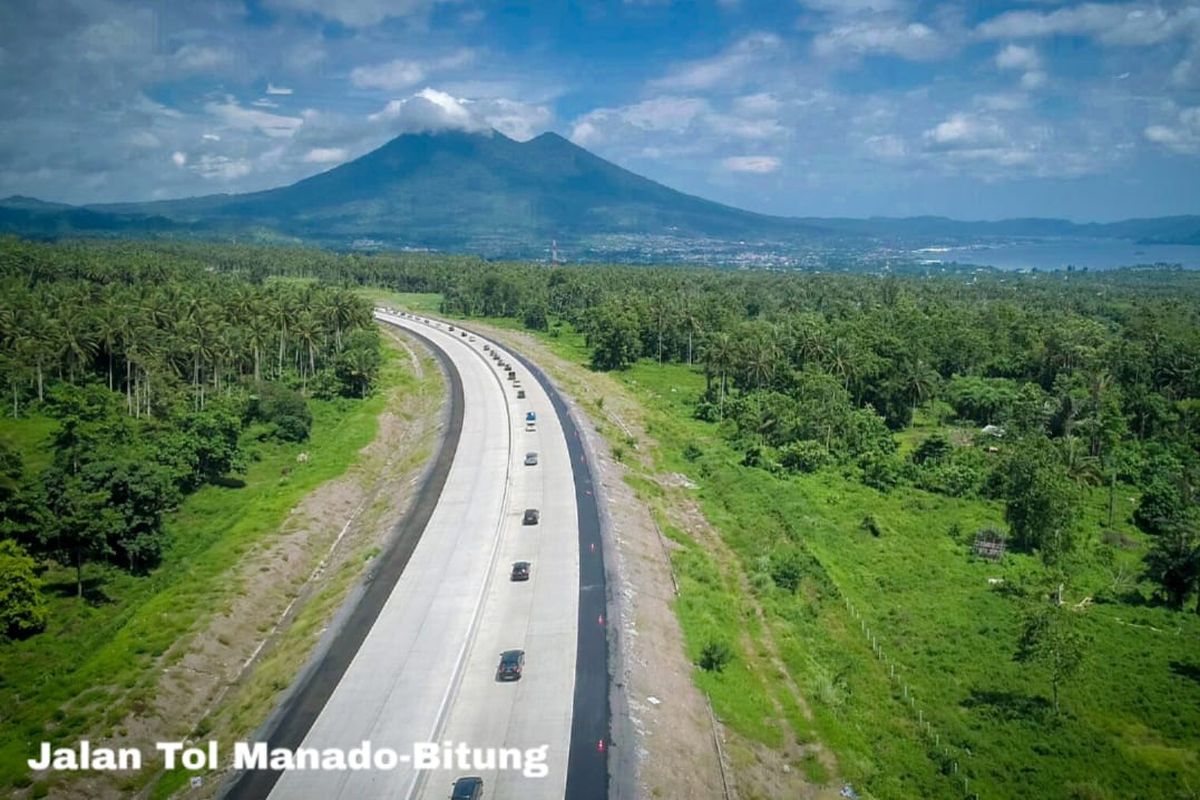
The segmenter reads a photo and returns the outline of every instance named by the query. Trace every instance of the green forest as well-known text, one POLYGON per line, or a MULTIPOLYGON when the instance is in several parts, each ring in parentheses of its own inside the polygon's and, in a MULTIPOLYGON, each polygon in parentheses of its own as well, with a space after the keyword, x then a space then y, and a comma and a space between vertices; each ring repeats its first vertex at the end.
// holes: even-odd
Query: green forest
POLYGON ((23 637, 41 630, 47 620, 35 560, 51 560, 75 570, 74 593, 84 596, 86 565, 102 561, 139 575, 154 569, 167 545, 162 518, 201 486, 233 480, 246 466, 246 441, 304 441, 313 422, 307 398, 365 397, 380 363, 379 341, 368 303, 344 290, 301 281, 268 281, 134 245, 40 246, 9 240, 0 249, 0 376, 6 389, 9 417, 50 421, 49 452, 35 454, 46 462, 33 475, 14 446, 0 440, 0 538, 0 580, 6 592, 0 603, 0 636, 23 637))
MULTIPOLYGON (((1017 274, 994 271, 901 276, 496 262, 430 253, 366 255, 237 245, 100 243, 43 245, 11 240, 0 246, 0 370, 10 416, 43 426, 49 450, 4 445, 0 491, 0 633, 16 642, 46 626, 44 571, 73 570, 72 591, 87 596, 89 564, 147 576, 164 550, 162 519, 182 497, 206 484, 234 480, 247 461, 247 442, 303 439, 314 399, 367 396, 381 361, 366 295, 378 289, 436 299, 440 313, 528 329, 559 353, 616 376, 644 404, 660 446, 656 464, 694 479, 704 512, 736 554, 793 677, 813 697, 814 719, 788 719, 797 737, 821 738, 838 754, 843 775, 879 797, 1196 797, 1200 778, 1200 274, 1169 269, 1017 274), (860 612, 888 636, 886 647, 928 707, 909 720, 908 694, 857 635, 860 612), (1006 555, 994 561, 983 548, 1000 545, 1006 555)), ((761 715, 775 678, 752 669, 756 656, 738 642, 738 591, 685 532, 671 530, 682 589, 678 611, 700 682, 727 726, 771 747, 781 735, 761 715)))

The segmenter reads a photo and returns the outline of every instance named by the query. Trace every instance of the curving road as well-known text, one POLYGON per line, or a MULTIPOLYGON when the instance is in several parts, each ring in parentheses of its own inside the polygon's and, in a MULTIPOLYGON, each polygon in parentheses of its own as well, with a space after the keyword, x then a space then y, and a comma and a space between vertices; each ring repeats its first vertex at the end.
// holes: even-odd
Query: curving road
POLYGON ((589 471, 572 421, 545 376, 490 341, 439 322, 377 310, 377 320, 403 328, 425 340, 438 354, 451 379, 452 406, 446 447, 409 519, 410 530, 399 536, 335 639, 268 726, 270 746, 347 749, 365 742, 409 754, 416 742, 464 744, 472 748, 546 748, 547 776, 537 778, 512 769, 416 770, 404 762, 389 770, 245 772, 230 786, 228 798, 445 798, 459 774, 480 774, 488 798, 606 798, 607 671, 603 613, 604 589, 599 527, 589 471), (527 659, 522 680, 507 684, 495 680, 500 651, 523 648, 527 659), (521 399, 491 350, 513 365, 526 398, 521 399), (532 561, 530 581, 510 582, 511 563, 532 561), (540 509, 539 525, 522 525, 525 508, 540 509), (535 430, 526 430, 526 412, 536 412, 535 430), (529 450, 539 454, 535 467, 523 463, 529 450))

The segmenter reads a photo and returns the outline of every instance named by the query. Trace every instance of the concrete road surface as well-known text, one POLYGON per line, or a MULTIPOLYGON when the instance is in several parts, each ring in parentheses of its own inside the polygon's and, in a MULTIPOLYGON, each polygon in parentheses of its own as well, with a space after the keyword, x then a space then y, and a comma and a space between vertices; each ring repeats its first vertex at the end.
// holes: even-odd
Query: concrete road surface
POLYGON ((411 557, 362 643, 306 734, 300 747, 348 749, 366 742, 407 755, 421 741, 475 748, 545 748, 546 777, 528 777, 519 770, 484 769, 417 771, 403 761, 390 770, 294 770, 281 773, 270 794, 271 798, 327 800, 334 798, 446 798, 453 780, 461 774, 481 775, 489 798, 561 798, 565 794, 575 686, 580 553, 575 484, 567 443, 547 393, 510 354, 526 396, 524 401, 476 336, 473 341, 443 324, 380 313, 379 319, 423 334, 448 355, 460 376, 464 403, 460 439, 439 500, 411 557), (523 678, 507 684, 495 680, 500 651, 521 648, 527 653, 523 678), (528 583, 509 580, 512 561, 532 561, 532 574, 528 583), (522 525, 525 508, 540 509, 539 525, 522 525), (525 415, 536 411, 535 431, 526 431, 525 415), (539 453, 536 467, 523 464, 528 451, 539 453))

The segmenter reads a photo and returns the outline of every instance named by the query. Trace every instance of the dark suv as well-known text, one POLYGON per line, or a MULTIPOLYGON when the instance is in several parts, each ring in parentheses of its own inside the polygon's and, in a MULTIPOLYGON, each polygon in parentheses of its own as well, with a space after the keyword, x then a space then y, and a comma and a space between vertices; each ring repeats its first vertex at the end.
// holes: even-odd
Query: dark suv
POLYGON ((540 515, 538 509, 529 508, 524 511, 523 522, 524 525, 536 525, 539 523, 540 515))
POLYGON ((510 650, 501 653, 497 674, 497 680, 502 681, 515 681, 520 679, 525 659, 525 654, 523 650, 510 650))
POLYGON ((513 562, 511 573, 511 581, 518 582, 530 580, 530 562, 524 561, 513 562))
POLYGON ((459 778, 454 782, 451 796, 451 800, 480 800, 482 793, 483 781, 481 777, 472 776, 459 778))

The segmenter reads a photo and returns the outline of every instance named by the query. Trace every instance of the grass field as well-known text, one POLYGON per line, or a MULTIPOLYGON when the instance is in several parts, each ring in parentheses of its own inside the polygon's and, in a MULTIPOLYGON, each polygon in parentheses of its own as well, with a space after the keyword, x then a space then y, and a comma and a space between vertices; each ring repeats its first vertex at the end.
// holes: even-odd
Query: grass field
MULTIPOLYGON (((694 673, 724 723, 740 734, 771 748, 783 741, 777 707, 800 743, 817 738, 836 754, 841 775, 866 796, 885 798, 1156 798, 1200 797, 1200 617, 1140 601, 1086 603, 1077 613, 1089 642, 1085 665, 1064 689, 1062 715, 1051 710, 1049 678, 1042 670, 1013 661, 1023 600, 1004 590, 1037 572, 1037 562, 1029 555, 1011 554, 999 566, 972 557, 969 538, 980 526, 1003 525, 1003 509, 992 501, 949 498, 905 486, 884 494, 833 471, 786 477, 743 466, 714 426, 691 415, 704 383, 702 373, 682 365, 660 365, 644 360, 616 376, 644 409, 647 431, 658 443, 651 454, 654 473, 686 475, 707 518, 736 555, 743 581, 721 564, 721 555, 676 527, 662 525, 678 546, 672 558, 682 587, 677 610, 693 660, 710 641, 731 645, 736 657, 722 673, 694 673), (808 699, 812 720, 786 702, 788 693, 757 645, 760 623, 768 626, 790 676, 808 699), (806 567, 796 592, 780 590, 769 577, 772 559, 793 553, 806 567), (765 613, 762 623, 747 611, 746 585, 765 613), (862 526, 868 514, 883 526, 876 538, 862 526), (701 450, 692 461, 683 455, 688 444, 701 450)), ((1107 520, 1107 492, 1097 487, 1089 493, 1081 525, 1088 542, 1068 595, 1073 604, 1109 591, 1124 567, 1124 591, 1150 592, 1136 583, 1146 538, 1129 523, 1130 491, 1118 492, 1114 528, 1127 544, 1116 549, 1096 547, 1107 520)), ((586 366, 589 353, 580 335, 560 326, 539 337, 560 356, 586 366)), ((660 484, 634 476, 630 481, 653 510, 664 502, 660 484)), ((905 451, 939 426, 922 414, 917 427, 898 436, 905 451)), ((514 320, 488 320, 504 328, 520 328, 514 320)), ((629 444, 610 435, 616 449, 629 444)))
MULTIPOLYGON (((968 533, 1003 522, 1002 507, 989 501, 952 499, 903 486, 885 495, 833 472, 786 478, 743 466, 712 425, 691 419, 692 404, 704 386, 702 376, 682 366, 640 363, 620 376, 645 406, 661 449, 655 456, 660 471, 683 473, 696 482, 705 514, 737 553, 766 610, 789 671, 812 699, 820 739, 838 753, 846 777, 880 797, 958 797, 968 792, 982 797, 1194 797, 1200 788, 1200 617, 1143 603, 1097 603, 1078 612, 1091 643, 1084 668, 1065 691, 1065 714, 1056 719, 1049 708, 1047 676, 1013 661, 1021 602, 988 582, 991 577, 1014 583, 1036 568, 1031 556, 1015 554, 998 566, 973 558, 967 537, 950 535, 953 525, 968 533), (767 573, 772 557, 796 551, 808 566, 798 591, 790 594, 774 586, 767 573), (865 531, 862 521, 870 513, 884 526, 880 538, 865 531), (887 659, 876 658, 862 628, 869 627, 887 659), (689 442, 704 453, 693 462, 681 455, 689 442), (862 617, 856 620, 847 608, 847 599, 862 617), (904 685, 916 704, 905 703, 904 685)), ((715 637, 737 643, 739 633, 724 619, 737 598, 705 590, 696 609, 685 593, 680 616, 693 647, 715 637)), ((736 671, 702 676, 720 712, 751 734, 753 710, 741 707, 752 694, 739 687, 736 671)), ((1082 562, 1070 594, 1073 602, 1095 595, 1112 583, 1112 568, 1099 557, 1082 562)), ((1135 571, 1145 538, 1126 521, 1132 505, 1121 497, 1114 528, 1136 545, 1115 554, 1116 564, 1135 571)), ((1107 493, 1093 490, 1084 517, 1092 548, 1106 516, 1107 493)), ((691 583, 712 586, 692 547, 685 548, 676 565, 691 583)))
MULTIPOLYGON (((0 647, 0 708, 5 708, 0 735, 0 788, 27 782, 25 763, 31 744, 46 740, 66 744, 86 734, 107 733, 120 723, 128 713, 146 703, 158 672, 152 668, 159 656, 222 605, 222 599, 235 590, 229 571, 254 544, 276 531, 294 505, 317 485, 343 473, 375 434, 386 391, 413 379, 395 350, 387 349, 380 390, 366 400, 309 401, 314 417, 310 441, 299 444, 250 444, 257 453, 238 487, 207 486, 187 498, 166 523, 171 540, 161 565, 147 577, 137 577, 97 564, 87 565, 84 578, 98 587, 104 602, 79 602, 74 596, 73 572, 51 567, 45 576, 50 603, 48 629, 38 636, 0 647), (299 452, 309 453, 307 463, 296 463, 299 452)), ((0 421, 0 435, 23 452, 28 469, 38 469, 42 443, 54 428, 51 420, 37 418, 0 421)))

